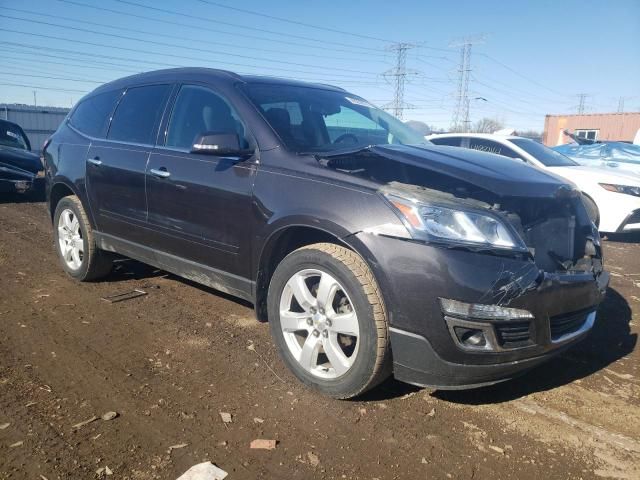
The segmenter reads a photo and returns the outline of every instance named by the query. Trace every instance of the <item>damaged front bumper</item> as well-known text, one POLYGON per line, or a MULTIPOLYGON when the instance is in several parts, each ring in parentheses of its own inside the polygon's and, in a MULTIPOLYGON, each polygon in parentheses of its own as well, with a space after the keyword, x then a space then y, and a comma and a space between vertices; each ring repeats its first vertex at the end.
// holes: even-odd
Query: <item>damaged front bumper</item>
POLYGON ((596 308, 604 296, 609 279, 598 258, 593 258, 591 272, 544 272, 530 259, 480 253, 456 248, 450 248, 360 232, 357 237, 370 253, 370 264, 384 292, 390 325, 390 334, 395 378, 412 384, 449 389, 473 388, 506 380, 540 364, 586 336, 594 324, 596 308))

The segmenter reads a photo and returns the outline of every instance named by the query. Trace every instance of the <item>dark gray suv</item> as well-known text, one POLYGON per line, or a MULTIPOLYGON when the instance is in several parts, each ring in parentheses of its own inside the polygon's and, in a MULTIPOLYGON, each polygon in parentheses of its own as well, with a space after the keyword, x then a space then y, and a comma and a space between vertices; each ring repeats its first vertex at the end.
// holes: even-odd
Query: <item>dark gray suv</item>
POLYGON ((109 273, 114 255, 130 257, 253 302, 259 320, 268 321, 284 362, 302 382, 336 398, 354 397, 376 385, 391 374, 405 382, 442 388, 467 388, 503 381, 537 365, 583 337, 591 328, 609 279, 603 270, 600 240, 574 188, 548 173, 494 155, 433 145, 388 114, 359 97, 335 87, 205 69, 172 69, 133 76, 101 86, 81 100, 51 139, 44 152, 49 203, 56 246, 63 268, 78 281, 95 280, 109 273))

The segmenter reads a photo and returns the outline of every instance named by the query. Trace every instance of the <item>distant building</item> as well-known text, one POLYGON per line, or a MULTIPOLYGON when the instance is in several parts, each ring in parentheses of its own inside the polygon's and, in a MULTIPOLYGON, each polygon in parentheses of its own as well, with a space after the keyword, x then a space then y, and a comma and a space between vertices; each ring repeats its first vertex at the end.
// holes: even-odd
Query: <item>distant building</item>
POLYGON ((0 118, 10 121, 17 124, 22 127, 29 139, 33 151, 38 151, 49 136, 54 133, 69 111, 69 108, 53 107, 39 107, 17 104, 0 104, 0 118))
POLYGON ((606 141, 633 141, 640 127, 640 112, 630 112, 626 113, 603 113, 575 115, 546 115, 543 138, 543 143, 548 146, 554 146, 573 142, 570 138, 562 133, 566 129, 578 136, 593 140, 606 141))

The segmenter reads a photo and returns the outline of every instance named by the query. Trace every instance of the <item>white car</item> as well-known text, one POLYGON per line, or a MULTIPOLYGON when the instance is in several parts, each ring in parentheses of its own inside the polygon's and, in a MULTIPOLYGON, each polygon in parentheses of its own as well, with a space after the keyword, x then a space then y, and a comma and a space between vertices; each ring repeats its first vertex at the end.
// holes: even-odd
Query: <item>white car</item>
POLYGON ((640 230, 640 180, 637 176, 608 171, 604 169, 582 166, 565 156, 531 139, 509 135, 461 133, 432 135, 425 137, 435 144, 474 149, 509 157, 552 172, 575 184, 582 192, 585 206, 590 216, 601 232, 627 232, 640 230))

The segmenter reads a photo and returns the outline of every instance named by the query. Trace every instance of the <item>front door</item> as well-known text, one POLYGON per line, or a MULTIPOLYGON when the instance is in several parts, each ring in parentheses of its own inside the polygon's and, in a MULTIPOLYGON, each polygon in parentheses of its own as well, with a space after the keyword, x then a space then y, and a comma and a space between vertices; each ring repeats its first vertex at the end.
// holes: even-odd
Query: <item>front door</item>
POLYGON ((253 157, 243 160, 190 152, 196 136, 204 132, 227 133, 237 134, 243 143, 247 137, 244 125, 228 102, 210 88, 197 85, 183 85, 176 98, 171 117, 167 125, 165 145, 152 151, 148 164, 146 180, 149 224, 154 230, 155 248, 163 252, 240 277, 249 278, 251 196, 256 167, 253 157))
POLYGON ((143 243, 147 214, 145 187, 145 175, 147 162, 156 139, 158 127, 171 87, 170 85, 151 85, 131 88, 125 92, 114 113, 106 140, 96 140, 92 142, 87 159, 87 186, 91 208, 95 216, 98 231, 128 240, 143 243))

